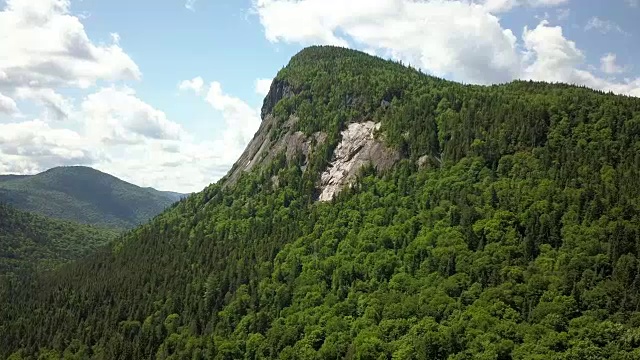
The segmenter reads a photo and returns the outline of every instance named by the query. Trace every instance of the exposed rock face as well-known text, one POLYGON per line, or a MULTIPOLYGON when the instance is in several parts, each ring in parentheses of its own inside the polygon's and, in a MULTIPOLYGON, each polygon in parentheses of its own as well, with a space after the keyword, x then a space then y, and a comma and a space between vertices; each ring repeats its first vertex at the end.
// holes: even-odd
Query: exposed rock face
POLYGON ((264 121, 268 114, 272 114, 274 108, 279 101, 284 98, 292 96, 294 93, 292 87, 286 82, 278 79, 274 79, 271 85, 269 92, 265 98, 263 104, 261 112, 261 116, 264 121))
POLYGON ((279 154, 284 153, 288 161, 292 161, 297 154, 301 153, 305 160, 305 165, 310 152, 313 148, 313 144, 321 145, 326 139, 326 134, 322 132, 318 132, 308 137, 303 133, 299 131, 294 131, 295 125, 298 120, 295 116, 290 117, 284 124, 278 125, 276 119, 268 113, 265 117, 254 137, 238 160, 228 174, 225 182, 225 186, 231 185, 235 183, 243 172, 251 170, 257 166, 271 163, 279 154), (278 126, 287 132, 278 139, 274 139, 273 135, 277 129, 278 126))
MULTIPOLYGON (((293 115, 284 123, 279 122, 273 115, 273 111, 277 103, 284 98, 294 96, 294 90, 288 83, 275 79, 272 84, 269 92, 264 101, 261 114, 263 120, 260 127, 243 153, 225 178, 223 186, 229 186, 235 184, 242 174, 265 164, 269 164, 281 154, 285 154, 287 161, 293 161, 298 154, 303 156, 302 171, 306 170, 309 155, 315 147, 324 144, 327 139, 327 134, 323 132, 318 132, 308 136, 302 132, 296 130, 297 117, 293 115)), ((341 133, 342 138, 334 152, 332 162, 321 175, 319 189, 321 193, 319 197, 319 201, 329 201, 346 186, 352 185, 363 166, 370 163, 378 170, 384 171, 392 167, 400 158, 399 152, 389 148, 381 141, 374 136, 375 130, 379 129, 379 125, 371 121, 352 123, 341 133)), ((357 98, 350 97, 347 101, 349 106, 361 100, 357 98)), ((279 182, 277 177, 272 177, 272 183, 277 187, 279 182)), ((390 106, 388 102, 381 106, 390 106)))
POLYGON ((329 201, 346 186, 352 184, 361 168, 370 162, 378 170, 386 170, 392 167, 400 158, 400 154, 396 151, 388 148, 379 140, 375 138, 374 134, 375 130, 379 129, 379 125, 371 121, 350 124, 347 129, 342 132, 342 140, 338 145, 334 152, 334 160, 321 176, 321 182, 320 187, 321 193, 319 197, 319 201, 329 201))

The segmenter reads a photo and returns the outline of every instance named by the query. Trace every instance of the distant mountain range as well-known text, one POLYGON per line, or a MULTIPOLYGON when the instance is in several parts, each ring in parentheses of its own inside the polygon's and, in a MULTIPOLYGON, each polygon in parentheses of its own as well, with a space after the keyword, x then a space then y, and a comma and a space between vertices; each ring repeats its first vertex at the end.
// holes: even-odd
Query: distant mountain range
POLYGON ((24 211, 32 212, 54 218, 69 220, 87 224, 124 229, 133 227, 146 221, 158 214, 170 205, 186 195, 173 192, 159 191, 152 188, 144 188, 128 183, 113 176, 88 167, 57 167, 36 175, 0 175, 0 203, 5 203, 24 211))
POLYGON ((178 201, 186 197, 191 194, 189 194, 181 193, 169 191, 163 191, 157 190, 151 187, 144 188, 147 189, 158 192, 162 194, 163 194, 171 199, 175 201, 178 201))

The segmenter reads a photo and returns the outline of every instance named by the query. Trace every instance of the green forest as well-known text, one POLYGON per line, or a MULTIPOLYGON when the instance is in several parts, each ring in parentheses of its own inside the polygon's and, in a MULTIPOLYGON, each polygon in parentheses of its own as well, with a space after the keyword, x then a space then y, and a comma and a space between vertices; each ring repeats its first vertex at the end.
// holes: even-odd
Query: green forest
POLYGON ((89 254, 115 239, 117 233, 113 230, 98 228, 65 221, 52 219, 37 215, 20 211, 7 205, 0 204, 0 279, 4 276, 23 276, 34 271, 44 271, 54 269, 62 264, 89 254))
POLYGON ((282 153, 271 163, 246 173, 230 187, 223 180, 177 203, 158 216, 83 259, 32 277, 3 279, 0 288, 0 357, 12 359, 488 359, 496 360, 519 359, 640 359, 640 100, 568 85, 518 81, 494 86, 463 85, 429 76, 401 64, 338 47, 310 47, 297 54, 278 74, 263 107, 263 116, 274 116, 281 123, 296 115, 296 129, 308 134, 324 130, 328 140, 311 152, 305 165, 301 156, 289 162, 282 153), (327 166, 346 124, 366 120, 382 123, 378 136, 403 155, 391 171, 379 172, 371 166, 363 168, 357 182, 329 202, 317 202, 319 175, 327 166))

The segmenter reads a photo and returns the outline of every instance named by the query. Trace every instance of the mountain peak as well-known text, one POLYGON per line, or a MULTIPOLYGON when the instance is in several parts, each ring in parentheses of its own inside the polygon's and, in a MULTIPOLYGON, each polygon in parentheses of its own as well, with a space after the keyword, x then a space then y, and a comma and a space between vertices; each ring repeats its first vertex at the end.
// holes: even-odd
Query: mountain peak
POLYGON ((63 166, 50 169, 38 174, 26 176, 0 176, 0 201, 8 203, 21 210, 35 212, 46 216, 96 225, 128 228, 139 224, 159 213, 181 197, 177 193, 162 192, 136 186, 111 175, 87 166, 63 166))
MULTIPOLYGON (((387 170, 401 158, 399 150, 383 142, 384 132, 380 131, 381 123, 378 119, 389 107, 394 98, 401 96, 403 84, 399 81, 382 83, 375 79, 380 70, 401 72, 406 76, 425 79, 429 78, 416 71, 359 51, 333 46, 314 46, 303 49, 292 58, 288 65, 277 74, 264 101, 261 113, 262 124, 242 155, 224 180, 225 185, 233 184, 245 172, 267 167, 282 154, 285 161, 282 166, 288 166, 294 163, 306 173, 320 200, 329 200, 343 188, 353 182, 362 167, 368 164, 379 170, 387 170)), ((277 175, 272 173, 272 180, 277 181, 277 175)))

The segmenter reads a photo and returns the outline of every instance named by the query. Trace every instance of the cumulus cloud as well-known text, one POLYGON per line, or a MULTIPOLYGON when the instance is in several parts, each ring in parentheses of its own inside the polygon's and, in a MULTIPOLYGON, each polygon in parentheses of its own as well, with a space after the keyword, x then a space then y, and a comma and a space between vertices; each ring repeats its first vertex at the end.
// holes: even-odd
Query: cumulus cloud
MULTIPOLYGON (((202 77, 198 77, 180 82, 178 88, 183 91, 191 91, 200 96, 215 110, 221 114, 224 124, 219 134, 213 134, 210 142, 202 143, 195 147, 191 146, 189 149, 198 149, 190 153, 197 154, 201 150, 208 154, 216 154, 212 157, 208 157, 200 162, 211 164, 213 172, 220 176, 224 175, 220 169, 228 169, 237 159, 253 137, 259 126, 261 121, 259 108, 253 107, 241 99, 225 93, 220 82, 215 81, 206 86, 202 77)), ((272 79, 257 79, 254 84, 256 93, 264 96, 268 93, 272 79)), ((175 146, 169 146, 172 150, 175 146)))
POLYGON ((262 96, 266 96, 268 93, 270 89, 271 84, 273 80, 274 79, 257 79, 255 83, 255 89, 256 93, 262 96))
POLYGON ((178 86, 179 90, 182 91, 187 91, 189 90, 195 92, 196 94, 200 94, 203 89, 204 84, 204 80, 200 77, 199 76, 189 80, 185 80, 181 82, 178 86))
POLYGON ((86 139, 100 139, 108 156, 93 165, 99 169, 140 185, 185 192, 198 191, 223 176, 237 159, 253 136, 260 123, 259 111, 242 100, 224 92, 220 82, 212 82, 207 86, 200 77, 184 82, 185 89, 193 90, 217 111, 221 113, 224 123, 221 132, 210 136, 210 141, 196 141, 177 124, 169 121, 163 113, 140 100, 131 89, 106 88, 86 98, 81 107, 82 116, 87 119, 86 139))
POLYGON ((45 115, 48 119, 61 120, 66 120, 73 110, 73 106, 70 100, 66 99, 62 95, 57 93, 53 89, 43 88, 33 89, 35 88, 19 88, 16 90, 16 94, 19 99, 27 99, 34 100, 45 108, 45 115))
POLYGON ((91 164, 99 160, 101 155, 99 151, 92 150, 86 140, 78 133, 68 129, 59 129, 51 128, 46 122, 39 120, 33 120, 19 123, 0 124, 0 173, 32 174, 55 166, 91 164))
POLYGON ((124 149, 114 149, 110 151, 111 159, 91 165, 96 168, 141 186, 150 186, 163 190, 169 190, 183 192, 192 192, 199 191, 216 180, 225 175, 231 165, 224 154, 224 149, 214 142, 161 141, 157 140, 129 146, 124 149))
POLYGON ((89 39, 79 18, 70 14, 69 10, 70 0, 7 0, 4 8, 0 13, 0 34, 7 34, 0 43, 0 78, 0 87, 31 87, 35 86, 50 87, 65 85, 87 87, 99 80, 137 79, 141 77, 139 68, 117 43, 96 45, 89 39))
POLYGON ((0 124, 0 173, 33 174, 59 165, 85 165, 94 167, 140 185, 185 192, 198 191, 225 174, 259 124, 258 112, 242 101, 224 93, 219 82, 207 87, 200 77, 179 84, 180 89, 192 91, 206 99, 223 114, 225 125, 221 134, 212 134, 212 141, 197 141, 176 122, 169 119, 165 113, 142 100, 131 87, 109 85, 116 81, 141 79, 141 71, 120 46, 120 35, 112 32, 106 42, 90 41, 81 22, 86 19, 71 14, 69 0, 9 0, 0 4, 0 34, 9 34, 0 43, 0 113, 11 115, 19 112, 15 99, 23 101, 28 109, 31 102, 45 108, 41 119, 0 124), (75 99, 65 98, 65 88, 82 88, 82 98, 75 99), (97 81, 105 81, 108 85, 96 89, 97 81))
POLYGON ((16 102, 11 98, 0 93, 0 114, 13 114, 17 112, 18 112, 18 110, 16 102))
MULTIPOLYGON (((71 113, 70 120, 78 125, 78 130, 61 128, 62 123, 34 120, 0 125, 0 173, 32 174, 60 165, 85 165, 93 167, 139 185, 184 192, 198 191, 223 176, 237 159, 257 129, 260 122, 259 111, 238 98, 226 94, 219 82, 212 82, 201 95, 213 108, 221 113, 225 122, 220 133, 210 135, 211 140, 197 141, 178 124, 168 119, 164 113, 140 99, 132 89, 125 87, 108 87, 100 89, 85 97, 77 110, 71 113)), ((42 95, 38 92, 29 95, 42 95)))
MULTIPOLYGON (((576 43, 566 38, 561 27, 551 25, 544 19, 533 29, 525 28, 519 40, 511 30, 503 28, 499 19, 493 13, 519 6, 556 6, 568 2, 559 0, 492 0, 473 2, 458 0, 430 0, 426 1, 408 0, 350 1, 347 5, 338 0, 254 0, 254 7, 269 41, 304 44, 312 43, 342 45, 364 49, 417 65, 431 74, 469 83, 497 83, 520 79, 530 79, 586 85, 598 89, 632 95, 638 94, 640 80, 631 79, 616 83, 596 76, 585 70, 585 56, 576 43)), ((597 19, 592 25, 594 29, 617 30, 616 26, 597 19)))
MULTIPOLYGON (((185 192, 198 191, 223 176, 237 159, 253 136, 260 123, 259 111, 242 100, 225 93, 220 82, 212 82, 208 86, 202 85, 197 93, 217 111, 221 113, 225 125, 219 133, 211 135, 211 139, 206 141, 194 141, 189 135, 179 140, 171 139, 153 139, 147 138, 139 142, 132 142, 118 146, 108 146, 109 158, 94 165, 96 168, 140 185, 185 192)), ((185 87, 192 90, 192 86, 185 87)), ((194 84, 193 80, 187 83, 194 84)))
POLYGON ((224 139, 225 147, 228 151, 233 161, 240 155, 255 133, 259 126, 261 121, 259 109, 252 107, 241 99, 229 95, 223 92, 220 82, 212 82, 205 99, 214 109, 222 113, 225 124, 225 129, 222 135, 222 139, 224 139))
POLYGON ((523 78, 553 82, 561 82, 584 85, 596 89, 634 96, 640 96, 640 78, 621 83, 613 82, 596 76, 588 71, 581 69, 585 59, 584 53, 576 46, 575 42, 568 40, 563 34, 562 28, 558 26, 549 26, 548 21, 542 21, 536 28, 529 30, 526 26, 523 36, 524 47, 526 48, 525 59, 529 64, 522 75, 523 78))
POLYGON ((146 139, 169 140, 179 140, 185 136, 185 132, 179 124, 167 119, 165 113, 140 100, 133 89, 126 87, 119 88, 113 87, 101 88, 98 92, 88 95, 81 104, 82 117, 85 118, 87 132, 92 138, 106 143, 121 144, 133 144, 142 142, 146 139))
POLYGON ((525 69, 526 77, 539 80, 546 80, 550 78, 556 78, 556 81, 569 81, 573 69, 584 61, 584 55, 582 51, 577 48, 575 42, 566 39, 563 34, 562 28, 558 26, 553 27, 549 25, 548 21, 544 20, 535 29, 529 30, 526 26, 523 35, 524 46, 527 51, 525 57, 533 60, 530 66, 525 69))
POLYGON ((624 72, 625 68, 620 66, 616 63, 617 57, 614 53, 609 53, 600 58, 601 64, 601 69, 604 73, 609 74, 616 74, 624 72))
POLYGON ((487 11, 483 5, 459 1, 436 0, 432 1, 384 0, 373 2, 366 0, 354 0, 346 3, 340 0, 306 0, 294 1, 272 0, 257 0, 254 4, 269 41, 308 44, 316 43, 348 46, 352 43, 357 47, 370 49, 422 67, 435 75, 479 83, 503 82, 513 78, 519 71, 520 61, 516 51, 516 38, 510 29, 502 29, 498 18, 487 11))
POLYGON ((520 6, 539 7, 549 7, 561 5, 565 4, 569 2, 569 0, 485 0, 480 2, 484 7, 487 11, 497 13, 509 11, 516 7, 520 6))

